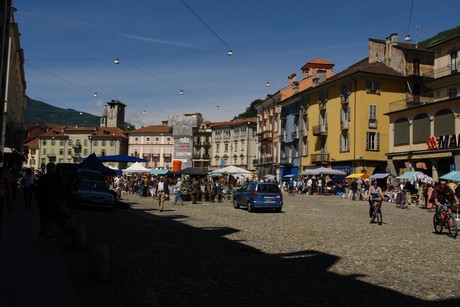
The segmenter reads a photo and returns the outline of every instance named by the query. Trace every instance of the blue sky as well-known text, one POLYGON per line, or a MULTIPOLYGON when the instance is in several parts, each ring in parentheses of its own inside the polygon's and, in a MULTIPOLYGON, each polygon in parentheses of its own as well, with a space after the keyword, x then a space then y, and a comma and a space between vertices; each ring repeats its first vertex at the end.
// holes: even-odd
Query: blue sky
POLYGON ((201 112, 207 121, 225 121, 244 111, 256 99, 262 99, 287 85, 287 77, 294 72, 301 78, 300 68, 310 60, 319 57, 335 63, 334 72, 339 72, 367 56, 369 38, 383 39, 392 33, 398 33, 401 42, 408 30, 415 44, 417 25, 419 29, 418 42, 459 24, 459 6, 457 1, 449 0, 435 2, 428 0, 414 0, 411 12, 412 0, 361 1, 243 0, 136 0, 132 1, 110 0, 25 0, 14 2, 16 9, 15 18, 21 33, 21 45, 24 50, 27 87, 26 92, 29 97, 63 108, 71 108, 100 116, 106 102, 117 98, 127 105, 127 121, 134 123, 137 127, 160 123, 171 115, 177 115, 186 112, 201 112), (235 52, 230 58, 227 54, 228 46, 235 52), (119 58, 120 64, 114 65, 114 58, 119 58), (181 88, 185 95, 178 95, 181 88), (265 87, 268 81, 272 87, 265 87))

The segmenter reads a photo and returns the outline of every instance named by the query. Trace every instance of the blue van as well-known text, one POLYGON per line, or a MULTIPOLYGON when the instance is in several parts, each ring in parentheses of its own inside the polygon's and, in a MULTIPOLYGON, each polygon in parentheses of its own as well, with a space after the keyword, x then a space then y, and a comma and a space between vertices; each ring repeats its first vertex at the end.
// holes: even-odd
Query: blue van
POLYGON ((248 212, 252 212, 256 209, 272 209, 276 212, 281 212, 283 204, 283 197, 282 193, 280 189, 276 183, 258 182, 248 182, 240 188, 235 191, 233 203, 234 208, 247 207, 248 212))

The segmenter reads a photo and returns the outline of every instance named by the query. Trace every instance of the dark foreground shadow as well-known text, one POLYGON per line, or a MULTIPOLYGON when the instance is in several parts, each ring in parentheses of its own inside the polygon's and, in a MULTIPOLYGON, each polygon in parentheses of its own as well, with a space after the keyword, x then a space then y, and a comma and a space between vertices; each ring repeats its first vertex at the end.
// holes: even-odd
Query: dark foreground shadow
POLYGON ((224 237, 239 230, 234 229, 215 227, 194 228, 175 220, 188 217, 184 216, 161 217, 138 211, 115 210, 111 215, 102 215, 97 212, 77 211, 77 218, 88 227, 88 241, 103 243, 110 248, 110 278, 106 281, 94 281, 88 280, 85 267, 87 257, 85 253, 77 253, 71 249, 70 239, 61 239, 61 245, 78 293, 84 306, 118 306, 132 289, 140 287, 148 287, 156 293, 161 306, 357 306, 451 306, 460 306, 460 299, 429 302, 358 280, 358 275, 345 276, 329 272, 329 268, 341 258, 313 250, 306 250, 295 253, 281 254, 267 254, 246 245, 242 242, 229 240, 224 237))

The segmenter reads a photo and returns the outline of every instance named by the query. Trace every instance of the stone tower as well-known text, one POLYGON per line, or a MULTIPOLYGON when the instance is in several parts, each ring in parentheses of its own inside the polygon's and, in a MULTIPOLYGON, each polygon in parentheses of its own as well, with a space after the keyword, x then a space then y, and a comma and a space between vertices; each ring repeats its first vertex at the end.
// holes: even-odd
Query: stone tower
POLYGON ((124 130, 125 116, 125 111, 126 105, 118 100, 112 100, 108 102, 101 117, 100 127, 117 127, 124 130))

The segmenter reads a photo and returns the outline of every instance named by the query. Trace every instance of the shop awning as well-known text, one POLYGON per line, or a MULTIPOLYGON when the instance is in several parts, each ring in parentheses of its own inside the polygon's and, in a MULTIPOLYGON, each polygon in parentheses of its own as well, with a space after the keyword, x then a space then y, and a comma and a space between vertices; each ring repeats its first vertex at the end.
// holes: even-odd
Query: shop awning
POLYGON ((440 177, 440 179, 443 179, 455 181, 460 181, 460 171, 451 171, 451 172, 440 177))
POLYGON ((358 178, 369 178, 369 176, 365 173, 354 173, 352 174, 351 174, 345 177, 345 178, 349 179, 358 178))

